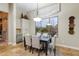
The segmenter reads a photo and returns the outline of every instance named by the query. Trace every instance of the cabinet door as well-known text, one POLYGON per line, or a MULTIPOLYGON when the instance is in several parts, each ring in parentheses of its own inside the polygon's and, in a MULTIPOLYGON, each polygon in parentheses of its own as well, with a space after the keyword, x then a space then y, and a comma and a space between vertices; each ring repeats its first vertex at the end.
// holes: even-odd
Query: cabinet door
POLYGON ((22 20, 22 33, 24 37, 26 35, 24 34, 29 34, 29 20, 23 19, 22 20))
POLYGON ((21 28, 21 21, 22 20, 18 19, 16 21, 16 28, 21 28))

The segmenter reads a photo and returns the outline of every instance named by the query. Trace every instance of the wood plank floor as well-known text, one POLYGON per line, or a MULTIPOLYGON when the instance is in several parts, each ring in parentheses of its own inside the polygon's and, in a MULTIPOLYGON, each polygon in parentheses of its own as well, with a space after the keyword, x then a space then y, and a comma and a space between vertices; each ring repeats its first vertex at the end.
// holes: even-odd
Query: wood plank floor
MULTIPOLYGON (((8 46, 0 46, 0 56, 38 56, 38 55, 37 51, 34 51, 33 55, 32 52, 29 52, 29 49, 25 50, 24 49, 23 43, 20 43, 15 46, 10 45, 8 46)), ((56 56, 79 56, 79 51, 66 48, 62 47, 58 47, 57 45, 56 49, 57 47, 56 52, 56 56)), ((40 56, 46 56, 44 52, 41 52, 40 56)), ((52 50, 51 55, 48 51, 48 56, 53 56, 53 52, 52 50)))
POLYGON ((65 56, 79 56, 79 50, 77 50, 69 48, 57 46, 57 49, 65 56))
MULTIPOLYGON (((12 45, 8 46, 0 46, 0 56, 37 56, 39 54, 35 51, 32 55, 32 52, 29 52, 29 50, 28 48, 25 52, 23 44, 21 43, 19 44, 18 44, 15 46, 10 46, 12 45)), ((45 56, 45 53, 41 53, 41 56, 45 56)))

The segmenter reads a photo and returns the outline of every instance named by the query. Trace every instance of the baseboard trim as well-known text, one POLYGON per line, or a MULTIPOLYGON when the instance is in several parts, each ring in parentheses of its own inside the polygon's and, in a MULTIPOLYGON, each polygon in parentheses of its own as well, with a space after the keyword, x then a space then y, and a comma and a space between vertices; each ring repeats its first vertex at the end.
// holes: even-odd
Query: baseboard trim
POLYGON ((9 42, 8 45, 12 45, 15 46, 16 44, 17 43, 13 43, 9 42))
POLYGON ((56 46, 68 48, 76 50, 79 50, 79 48, 70 46, 65 45, 61 44, 56 44, 56 46))
POLYGON ((15 43, 11 44, 14 46, 17 44, 15 43))
POLYGON ((13 43, 9 42, 8 45, 11 45, 13 43))

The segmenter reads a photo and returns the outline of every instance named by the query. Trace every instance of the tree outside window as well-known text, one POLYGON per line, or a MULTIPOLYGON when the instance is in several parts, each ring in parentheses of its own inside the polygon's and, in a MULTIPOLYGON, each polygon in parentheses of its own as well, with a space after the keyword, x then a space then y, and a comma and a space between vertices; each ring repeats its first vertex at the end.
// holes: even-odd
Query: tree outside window
POLYGON ((38 22, 36 22, 36 33, 39 32, 46 33, 50 33, 53 37, 54 34, 58 32, 58 17, 56 15, 55 17, 51 17, 50 19, 49 21, 49 18, 47 19, 42 19, 42 21, 38 22), (51 26, 50 24, 50 26, 47 25, 49 22, 50 21, 51 26))

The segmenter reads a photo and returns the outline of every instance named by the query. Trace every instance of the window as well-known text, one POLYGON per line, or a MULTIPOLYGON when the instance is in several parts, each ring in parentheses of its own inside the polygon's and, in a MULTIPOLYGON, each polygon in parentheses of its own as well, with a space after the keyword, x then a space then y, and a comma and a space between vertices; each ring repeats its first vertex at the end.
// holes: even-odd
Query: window
POLYGON ((55 17, 51 17, 49 21, 49 18, 45 19, 41 19, 43 20, 39 22, 36 22, 36 32, 47 32, 48 34, 48 32, 52 35, 53 35, 58 32, 58 17, 56 15, 55 17), (50 23, 52 25, 49 26, 46 24, 50 23))
POLYGON ((57 17, 51 17, 50 19, 50 23, 53 25, 51 26, 56 26, 58 22, 58 17, 56 16, 57 17))
POLYGON ((43 19, 41 22, 42 26, 40 27, 45 28, 46 28, 47 24, 49 23, 49 19, 43 19))

